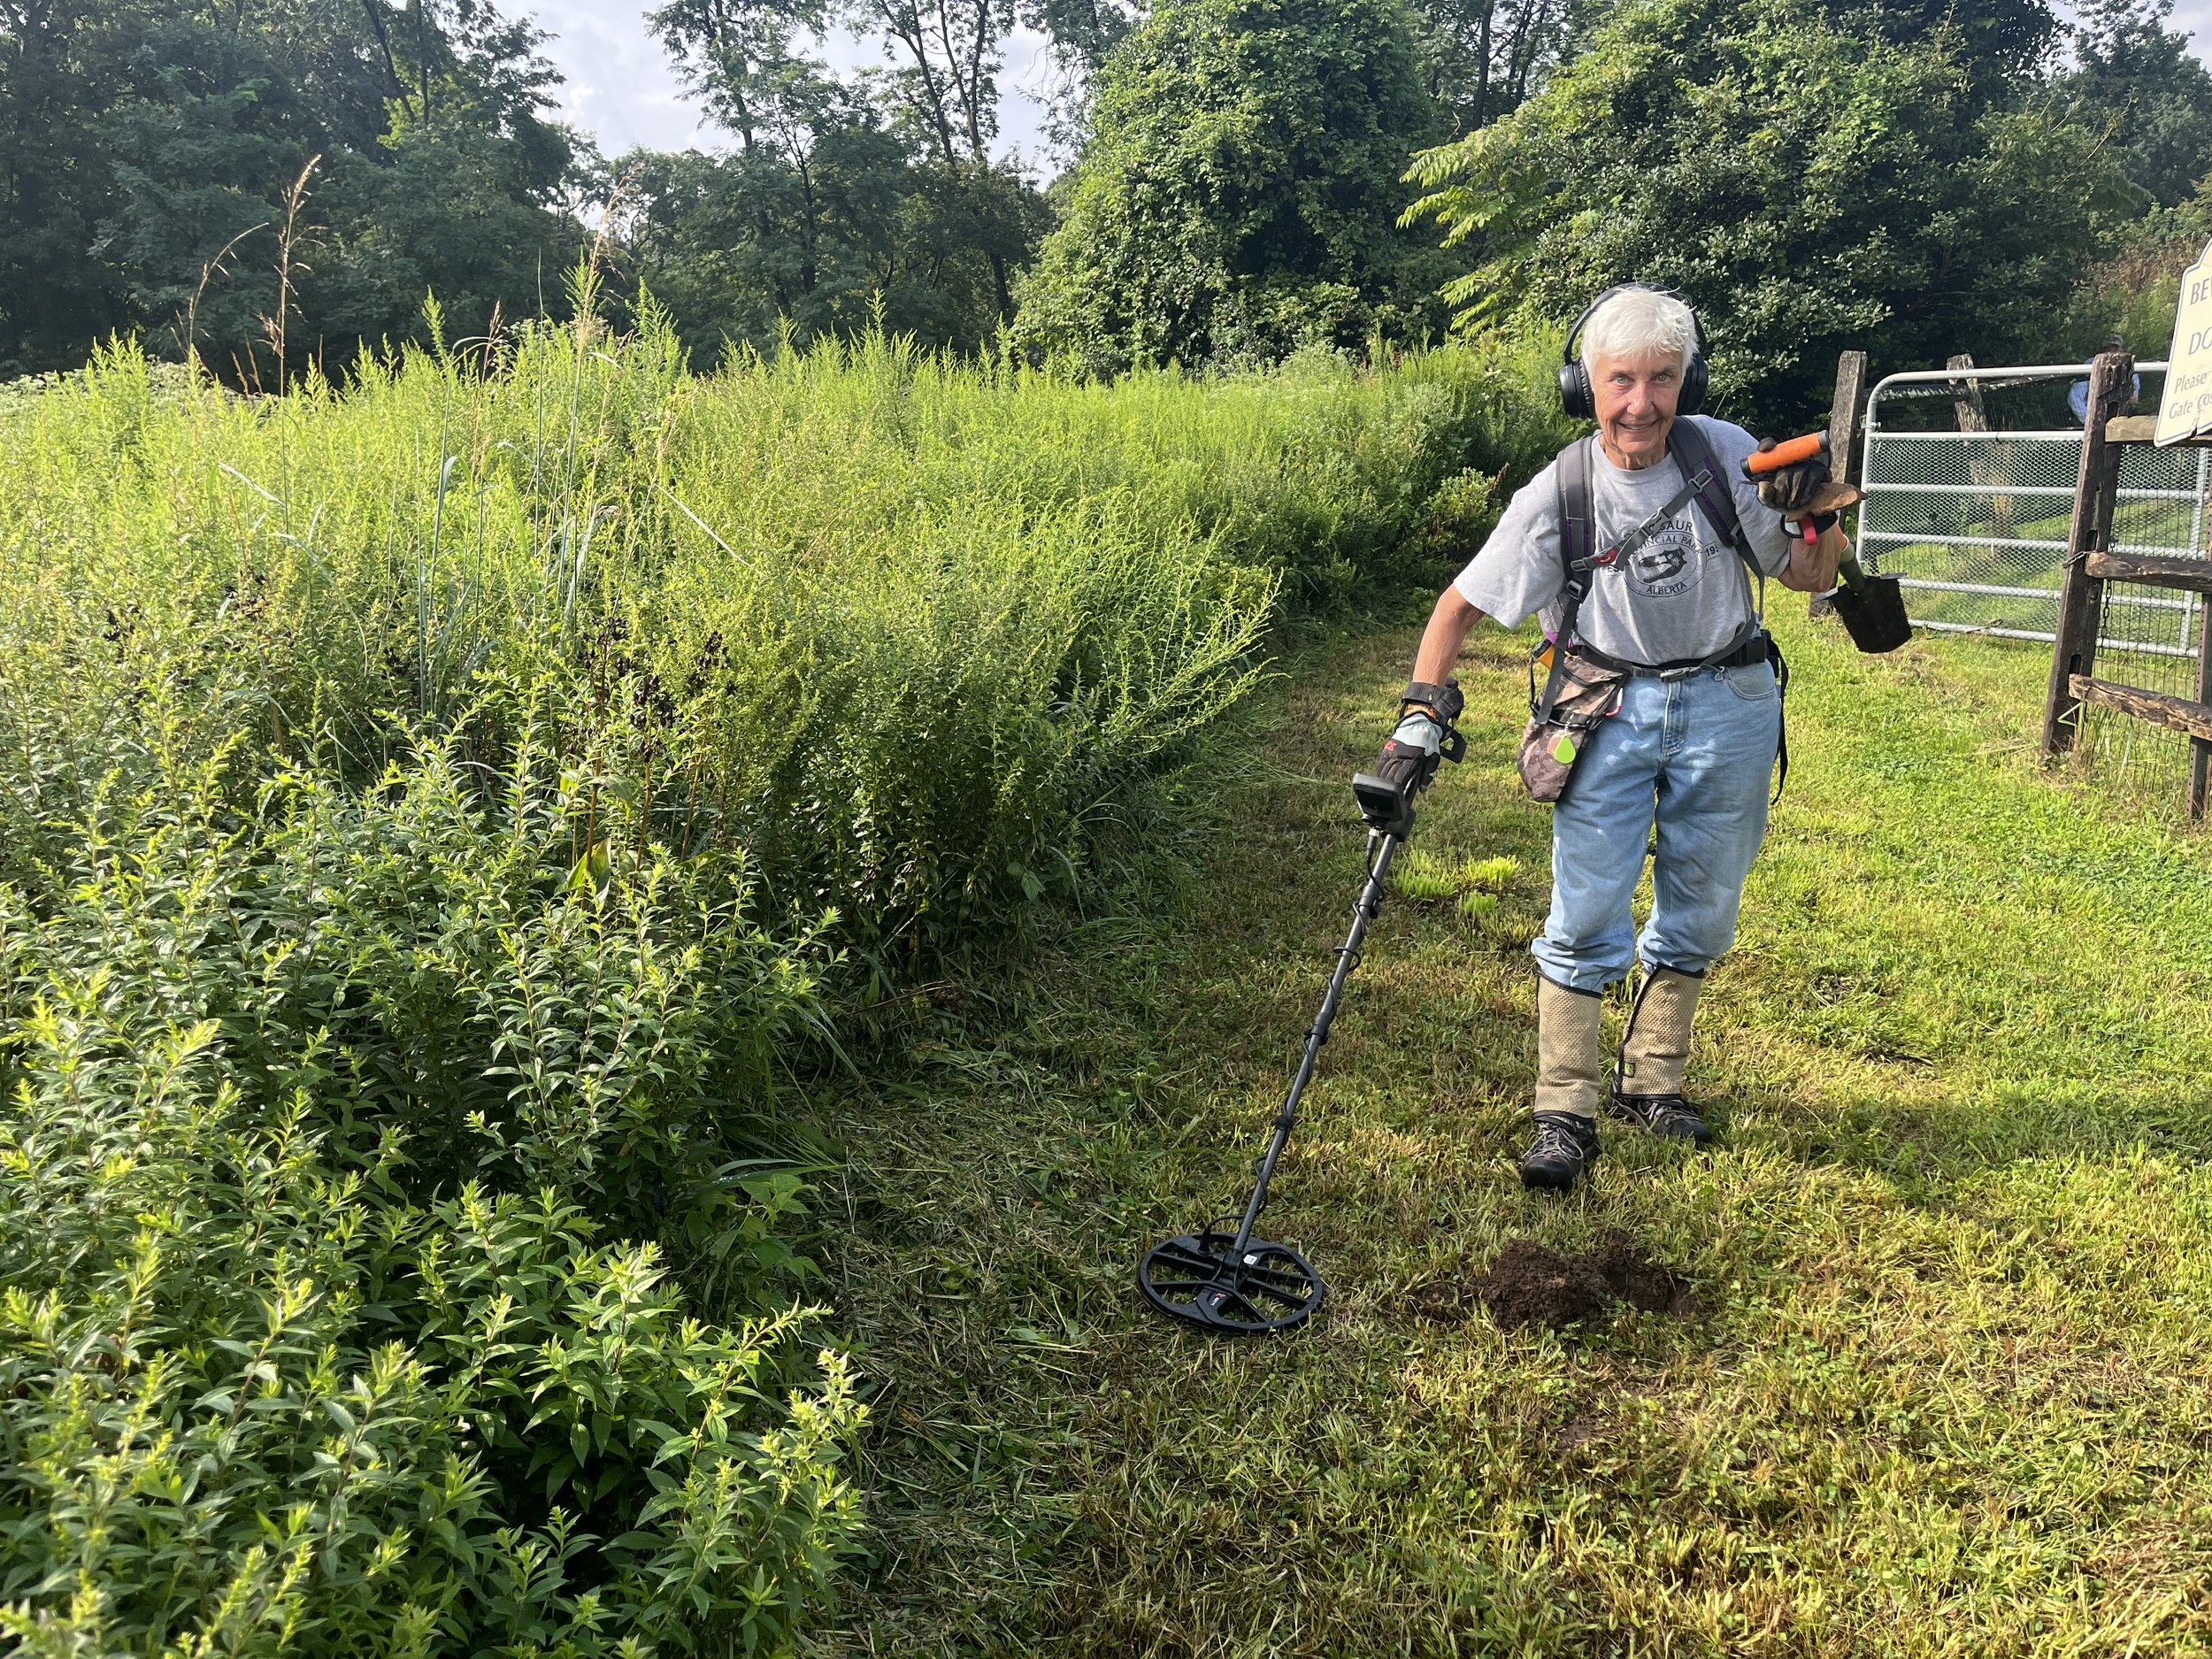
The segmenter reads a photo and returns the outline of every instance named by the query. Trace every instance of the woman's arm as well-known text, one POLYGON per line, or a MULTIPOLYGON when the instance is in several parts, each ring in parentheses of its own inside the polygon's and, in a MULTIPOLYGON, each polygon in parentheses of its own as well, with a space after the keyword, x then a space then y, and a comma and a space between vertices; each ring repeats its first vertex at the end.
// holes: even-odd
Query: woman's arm
POLYGON ((1455 586, 1448 586, 1436 602, 1418 649, 1412 679, 1437 687, 1445 684, 1454 667, 1467 635, 1484 613, 1463 597, 1455 586))

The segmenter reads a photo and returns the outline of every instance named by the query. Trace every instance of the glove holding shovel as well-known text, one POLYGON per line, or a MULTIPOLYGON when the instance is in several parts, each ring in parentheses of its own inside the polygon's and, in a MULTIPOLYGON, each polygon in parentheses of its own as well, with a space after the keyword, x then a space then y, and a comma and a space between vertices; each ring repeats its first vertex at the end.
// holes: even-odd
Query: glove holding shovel
MULTIPOLYGON (((1828 462, 1828 435, 1816 434, 1779 443, 1767 439, 1744 464, 1745 475, 1758 484, 1761 501, 1783 513, 1809 544, 1834 525, 1838 513, 1861 499, 1861 491, 1832 477, 1828 462)), ((1848 551, 1838 565, 1839 588, 1828 598, 1859 650, 1871 655, 1893 651, 1910 641, 1910 632, 1898 578, 1866 573, 1848 551)))

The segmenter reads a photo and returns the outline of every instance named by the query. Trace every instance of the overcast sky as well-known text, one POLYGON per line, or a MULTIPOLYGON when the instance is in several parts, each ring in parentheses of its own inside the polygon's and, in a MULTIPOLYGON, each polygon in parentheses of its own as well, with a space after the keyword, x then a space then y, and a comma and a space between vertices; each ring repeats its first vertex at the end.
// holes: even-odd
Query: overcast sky
MULTIPOLYGON (((514 10, 528 10, 551 37, 542 50, 566 79, 561 92, 565 118, 595 135, 603 152, 611 158, 636 145, 664 150, 722 148, 725 137, 701 118, 695 104, 687 98, 664 51, 644 27, 645 6, 590 4, 586 0, 519 0, 514 10)), ((1053 70, 1043 37, 1020 30, 1010 42, 1002 100, 1000 155, 1017 150, 1048 173, 1041 103, 1031 92, 1042 92, 1053 70)), ((871 46, 840 32, 825 42, 818 54, 844 69, 884 61, 871 46)))
MULTIPOLYGON (((543 50, 567 79, 562 91, 565 118, 594 135, 610 158, 638 144, 658 149, 721 148, 721 136, 703 122, 683 91, 661 49, 643 27, 644 6, 572 0, 518 0, 552 37, 543 50)), ((1018 150, 1048 175, 1056 166, 1041 129, 1042 108, 1033 95, 1048 83, 1052 67, 1042 37, 1023 31, 1010 42, 1002 96, 1000 153, 1018 150)), ((2193 50, 2208 62, 2208 42, 2212 42, 2212 0, 2177 0, 2171 26, 2193 34, 2193 50)), ((871 47, 840 33, 826 42, 822 54, 842 68, 880 60, 871 47)))
POLYGON ((2208 52, 2208 46, 2212 43, 2212 0, 2178 0, 2170 26, 2193 34, 2192 50, 2200 59, 2212 63, 2212 52, 2208 52))

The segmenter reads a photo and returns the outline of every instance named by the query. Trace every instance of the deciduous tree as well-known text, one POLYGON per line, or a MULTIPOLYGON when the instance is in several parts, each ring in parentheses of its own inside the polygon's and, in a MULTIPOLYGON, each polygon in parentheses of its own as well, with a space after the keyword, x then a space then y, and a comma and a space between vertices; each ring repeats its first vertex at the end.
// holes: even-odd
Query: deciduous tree
POLYGON ((1890 12, 1811 12, 1775 0, 1632 0, 1594 35, 1584 53, 1505 122, 1421 157, 1413 175, 1431 190, 1409 217, 1434 219, 1479 265, 1448 290, 1463 324, 1517 315, 1562 320, 1607 284, 1636 278, 1678 286, 1696 301, 1711 338, 1718 406, 1774 430, 1806 421, 1842 347, 1866 347, 1890 365, 1939 364, 1958 350, 1993 362, 2043 346, 2096 247, 2100 216, 2124 210, 2126 195, 2106 151, 2022 65, 2024 23, 1993 14, 1980 34, 1932 13, 1917 34, 1890 12))
MULTIPOLYGON (((671 310, 687 346, 709 358, 729 339, 766 348, 787 326, 801 341, 881 324, 933 344, 976 349, 995 334, 1011 309, 1010 274, 1028 260, 1045 226, 1043 200, 1018 174, 987 153, 995 119, 965 104, 982 82, 933 81, 943 96, 933 104, 919 67, 911 67, 887 101, 833 78, 826 65, 795 51, 807 32, 823 27, 827 14, 805 4, 678 0, 650 18, 703 104, 739 142, 728 157, 636 154, 621 163, 629 196, 623 231, 636 272, 671 310)), ((917 65, 944 66, 925 49, 917 65)))
POLYGON ((2078 67, 2062 85, 2078 102, 2083 123, 2119 148, 2127 176, 2167 209, 2190 198, 2199 180, 2212 172, 2212 73, 2188 50, 2188 35, 2166 27, 2173 0, 2091 0, 2082 6, 2075 32, 2078 67))
POLYGON ((1065 195, 1065 214, 1025 288, 1015 334, 1027 349, 1108 373, 1141 361, 1215 364, 1272 357, 1308 342, 1356 345, 1375 330, 1403 337, 1433 319, 1426 296, 1441 268, 1393 225, 1406 194, 1397 177, 1411 148, 1438 130, 1437 111, 1420 84, 1409 17, 1395 0, 1166 0, 1108 59, 1096 92, 1094 135, 1065 195))

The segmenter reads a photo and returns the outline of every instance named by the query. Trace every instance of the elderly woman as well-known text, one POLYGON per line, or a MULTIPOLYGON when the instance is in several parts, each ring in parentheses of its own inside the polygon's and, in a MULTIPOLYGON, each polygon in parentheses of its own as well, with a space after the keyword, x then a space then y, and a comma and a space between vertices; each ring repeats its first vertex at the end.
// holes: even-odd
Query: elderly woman
POLYGON ((1517 494, 1486 542, 1436 603, 1380 772, 1398 783, 1431 775, 1443 733, 1448 676, 1471 627, 1486 614, 1509 629, 1543 611, 1548 690, 1586 687, 1586 720, 1548 752, 1570 771, 1555 808, 1552 908, 1532 950, 1539 968, 1535 1139, 1519 1164, 1526 1186, 1564 1190, 1599 1156, 1599 1112, 1703 1145, 1711 1133, 1682 1093, 1693 1015, 1708 971, 1733 942, 1742 888, 1763 840, 1781 727, 1778 659, 1761 623, 1766 578, 1805 593, 1830 589, 1846 545, 1831 509, 1849 500, 1817 458, 1747 482, 1742 464, 1759 447, 1743 428, 1694 413, 1705 387, 1701 335, 1691 309, 1672 293, 1632 284, 1603 294, 1570 334, 1560 380, 1570 412, 1594 419, 1597 427, 1517 494), (1642 975, 1609 1090, 1600 1068, 1601 998, 1640 961, 1642 975), (1654 833, 1654 909, 1640 936, 1633 934, 1631 903, 1654 833))

